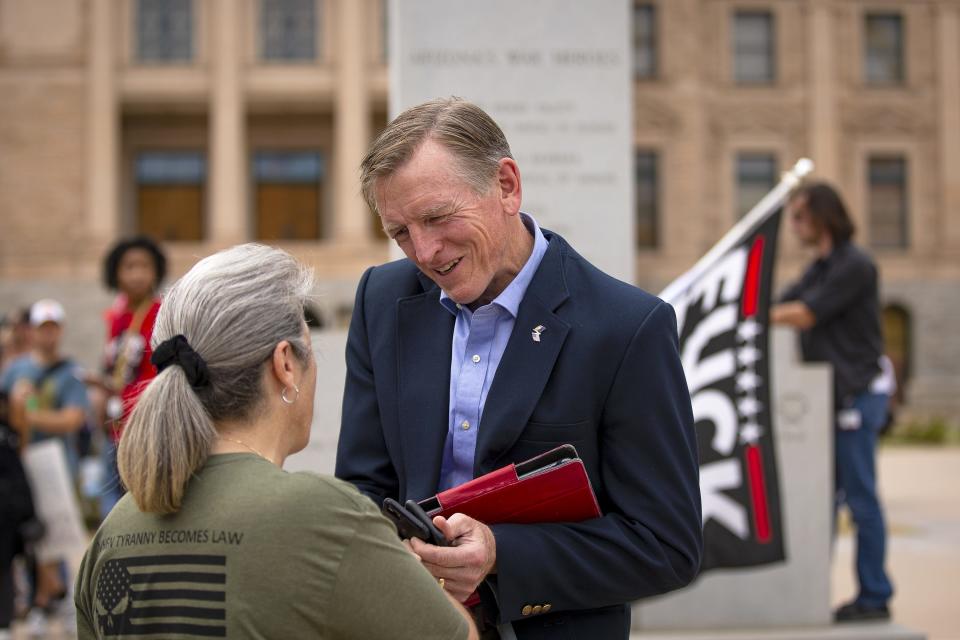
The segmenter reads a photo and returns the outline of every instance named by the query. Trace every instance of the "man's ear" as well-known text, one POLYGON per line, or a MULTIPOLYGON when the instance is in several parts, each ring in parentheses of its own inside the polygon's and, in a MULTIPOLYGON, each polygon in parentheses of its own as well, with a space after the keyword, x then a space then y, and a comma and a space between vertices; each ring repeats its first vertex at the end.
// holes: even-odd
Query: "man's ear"
POLYGON ((505 211, 511 215, 516 215, 520 210, 522 198, 522 188, 519 168, 516 162, 512 158, 506 157, 499 161, 497 176, 497 182, 499 190, 500 199, 505 211))
POLYGON ((294 385, 294 365, 293 361, 295 357, 292 346, 288 341, 285 340, 278 343, 275 347, 271 358, 272 372, 274 376, 282 387, 290 387, 294 385))

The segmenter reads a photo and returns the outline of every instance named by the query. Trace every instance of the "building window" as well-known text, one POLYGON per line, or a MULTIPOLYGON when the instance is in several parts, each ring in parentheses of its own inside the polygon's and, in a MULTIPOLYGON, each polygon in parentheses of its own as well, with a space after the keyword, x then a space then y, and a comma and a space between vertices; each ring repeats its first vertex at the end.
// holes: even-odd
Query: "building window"
POLYGON ((194 150, 160 151, 142 151, 135 158, 135 170, 137 210, 137 228, 140 233, 166 241, 199 241, 203 239, 203 225, 204 189, 206 181, 206 158, 202 151, 194 150))
POLYGON ((737 84, 772 84, 775 79, 775 40, 773 15, 767 11, 737 11, 734 15, 733 31, 734 79, 737 84))
POLYGON ((260 30, 261 38, 261 55, 263 60, 278 61, 312 61, 316 59, 317 9, 317 0, 261 0, 260 30))
POLYGON ((193 58, 193 0, 138 0, 136 4, 136 47, 137 57, 140 62, 163 63, 187 62, 193 58))
POLYGON ((865 65, 864 70, 865 82, 870 85, 898 85, 904 82, 903 24, 902 15, 895 13, 885 14, 867 14, 865 18, 865 65))
POLYGON ((253 158, 253 172, 256 194, 255 198, 256 214, 256 237, 261 240, 271 241, 282 240, 317 240, 323 237, 322 220, 323 182, 325 171, 324 158, 320 151, 257 151, 253 158))
POLYGON ((659 241, 658 233, 659 205, 658 170, 658 156, 656 152, 643 150, 636 152, 635 160, 636 164, 636 243, 638 248, 644 249, 657 248, 659 241))
POLYGON ((649 3, 636 3, 633 8, 633 42, 634 64, 634 76, 639 79, 651 79, 657 76, 657 48, 656 9, 654 5, 649 3))
POLYGON ((908 235, 907 231, 908 211, 906 160, 901 156, 874 156, 869 159, 868 177, 869 183, 869 224, 871 245, 876 248, 906 248, 908 244, 908 235))
POLYGON ((778 182, 777 160, 774 154, 766 153, 738 153, 736 160, 737 198, 737 209, 738 217, 742 217, 752 209, 778 182))

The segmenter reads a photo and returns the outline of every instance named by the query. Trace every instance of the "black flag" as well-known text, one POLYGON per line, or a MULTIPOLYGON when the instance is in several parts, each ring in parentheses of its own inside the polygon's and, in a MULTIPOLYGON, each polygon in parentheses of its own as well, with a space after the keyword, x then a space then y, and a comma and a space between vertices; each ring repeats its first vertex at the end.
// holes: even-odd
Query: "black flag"
POLYGON ((812 166, 803 161, 693 268, 660 293, 677 311, 681 358, 691 395, 700 455, 700 478, 705 546, 702 569, 751 566, 781 561, 786 558, 770 396, 769 312, 778 232, 783 203, 790 189, 812 166))

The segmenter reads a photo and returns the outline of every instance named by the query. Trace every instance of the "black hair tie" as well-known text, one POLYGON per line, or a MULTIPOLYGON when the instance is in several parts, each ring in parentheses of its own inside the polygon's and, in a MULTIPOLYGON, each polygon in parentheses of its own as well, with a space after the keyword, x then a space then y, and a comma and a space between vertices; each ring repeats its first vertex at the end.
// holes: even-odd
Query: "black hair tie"
POLYGON ((161 372, 172 365, 179 365, 184 371, 190 386, 196 389, 209 385, 209 370, 204 360, 193 349, 183 335, 177 335, 162 342, 151 355, 151 363, 161 372))

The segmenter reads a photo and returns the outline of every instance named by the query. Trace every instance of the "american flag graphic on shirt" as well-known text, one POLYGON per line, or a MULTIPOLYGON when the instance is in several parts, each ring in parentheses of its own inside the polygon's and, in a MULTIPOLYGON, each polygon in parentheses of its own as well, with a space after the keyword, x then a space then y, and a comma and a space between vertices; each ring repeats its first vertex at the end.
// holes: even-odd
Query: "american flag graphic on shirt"
POLYGON ((97 581, 95 597, 96 616, 101 635, 105 637, 114 636, 146 635, 165 636, 172 634, 201 637, 226 637, 226 557, 214 555, 159 555, 119 558, 111 559, 104 564, 97 581))

